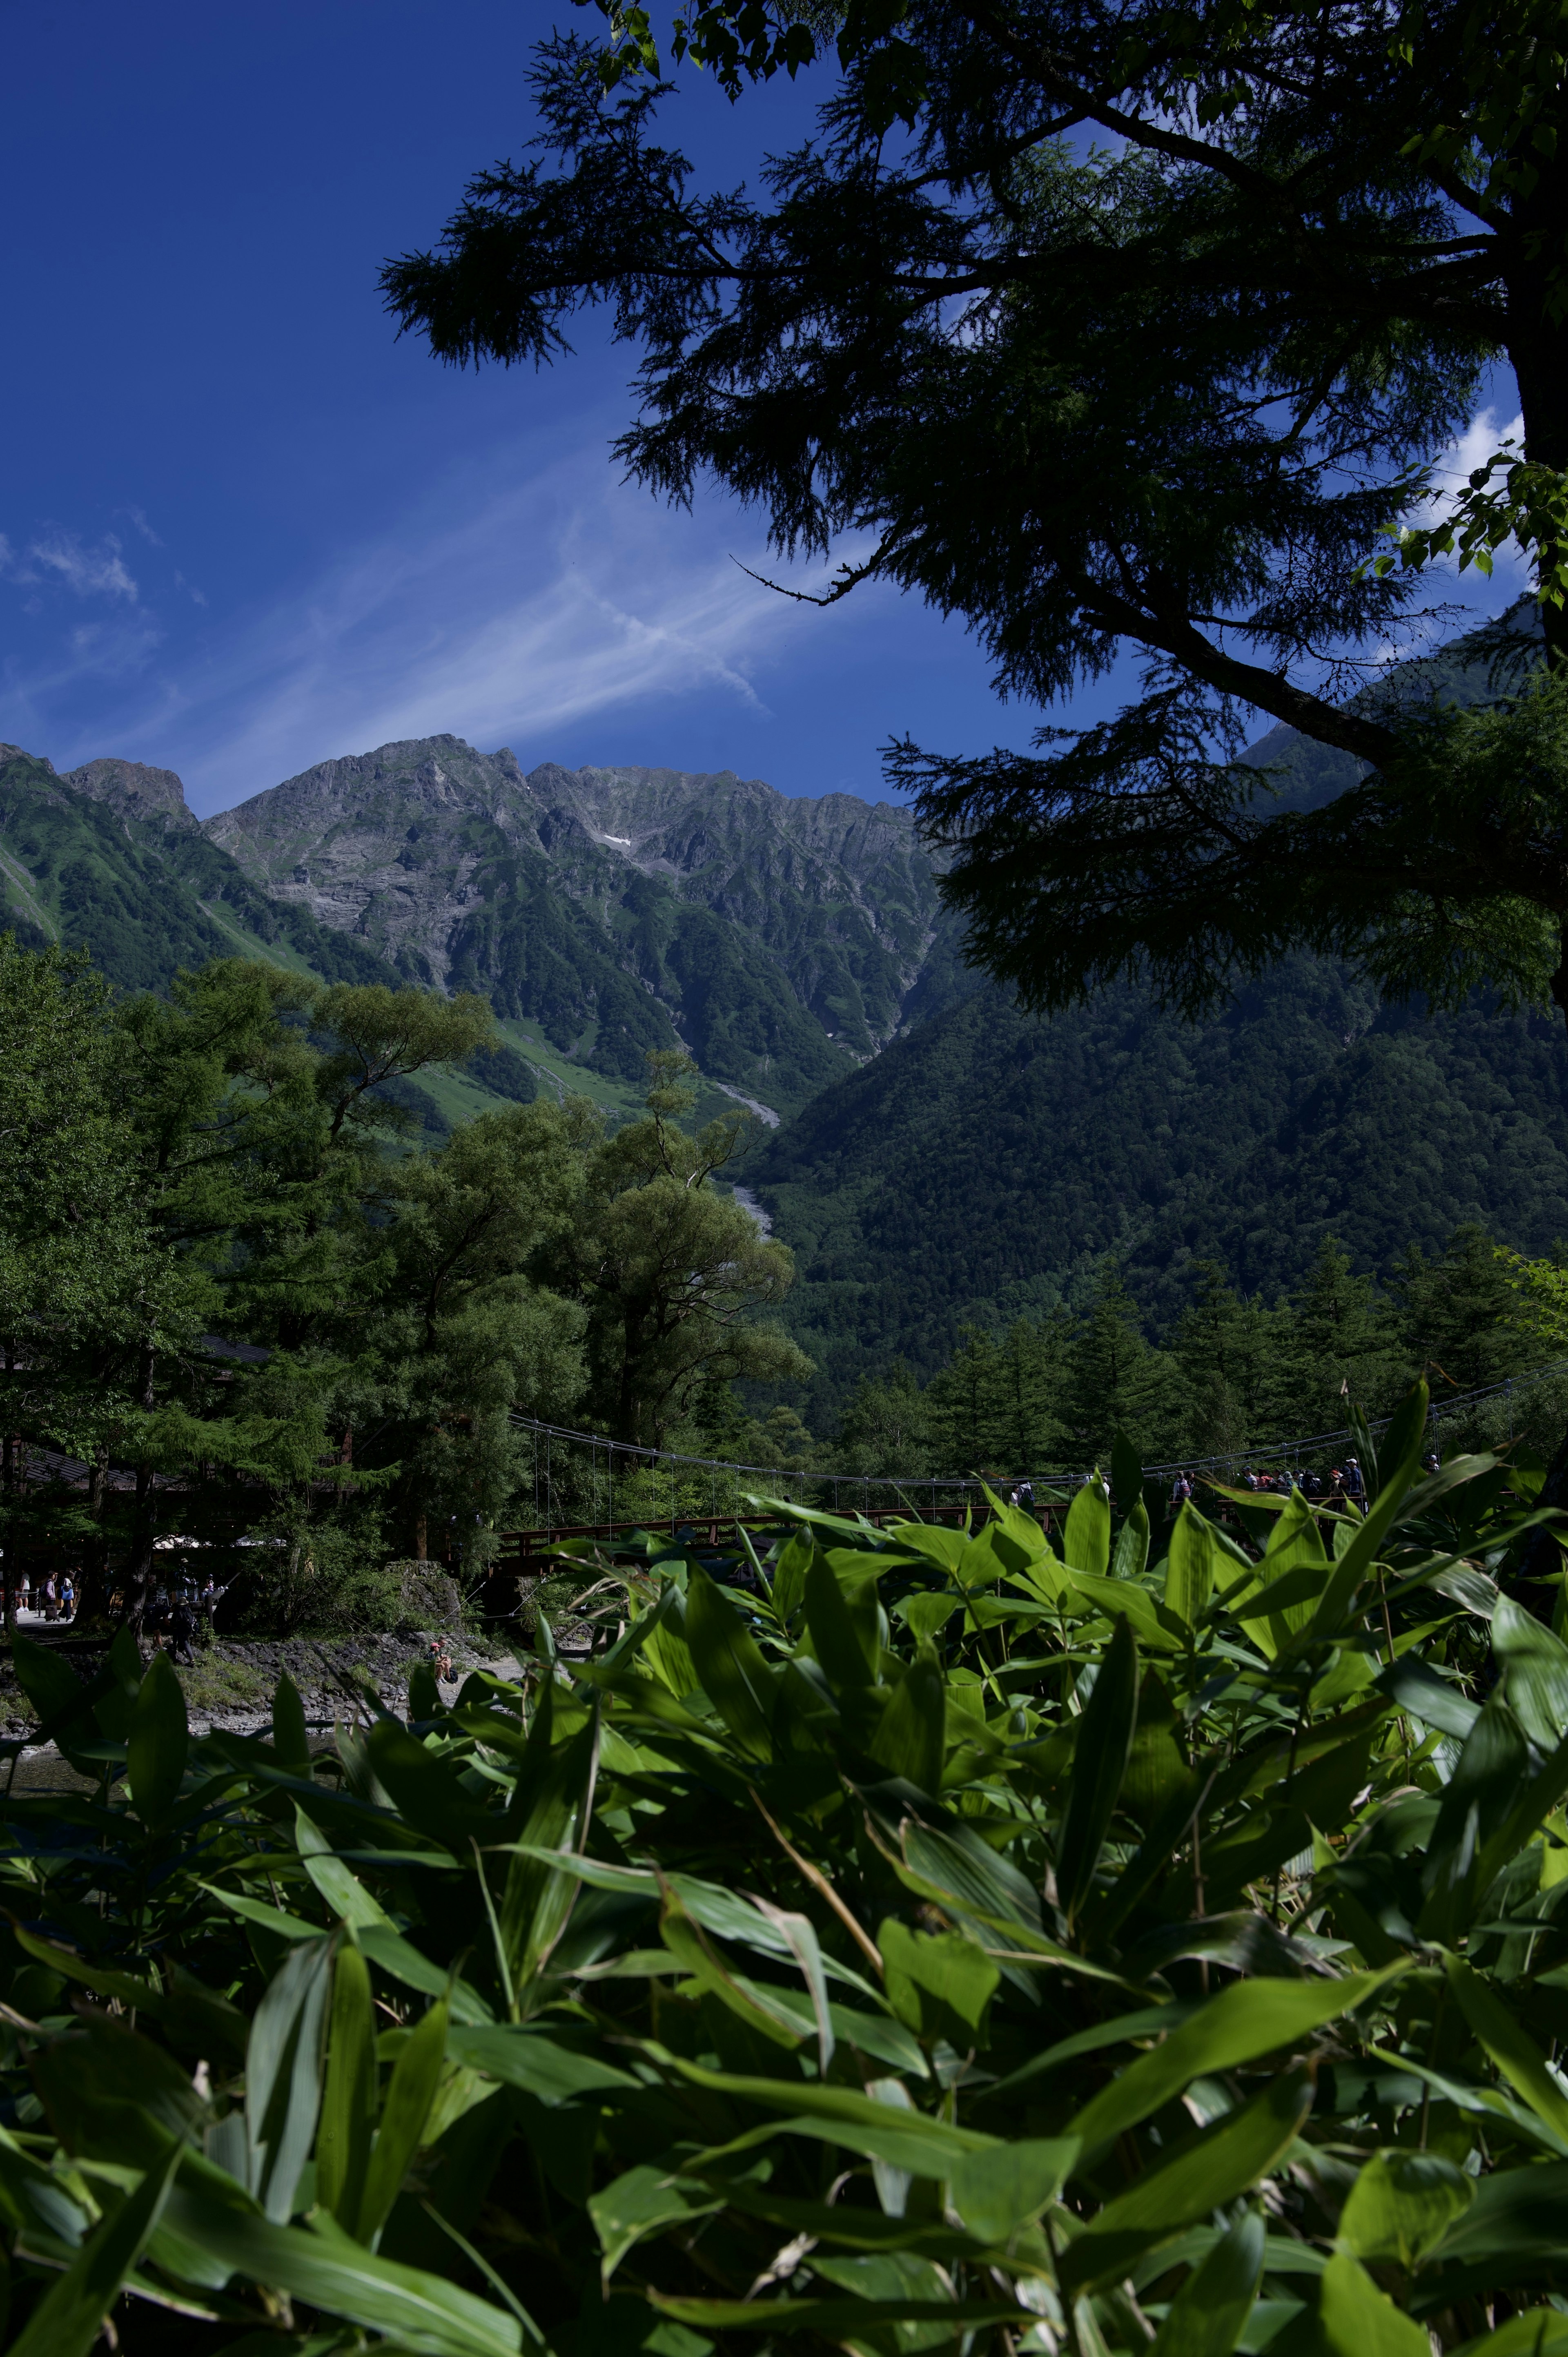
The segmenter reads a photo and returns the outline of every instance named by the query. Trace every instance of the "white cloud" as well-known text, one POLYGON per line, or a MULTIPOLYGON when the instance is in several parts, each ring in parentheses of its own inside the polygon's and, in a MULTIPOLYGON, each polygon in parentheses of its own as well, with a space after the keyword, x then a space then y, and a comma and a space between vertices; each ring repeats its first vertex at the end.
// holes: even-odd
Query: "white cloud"
POLYGON ((80 596, 105 595, 125 598, 131 605, 137 602, 139 587, 124 563, 118 538, 110 533, 94 548, 86 547, 76 533, 54 527, 31 543, 27 553, 31 565, 43 567, 80 596))
MULTIPOLYGON (((1452 516, 1469 477, 1511 441, 1515 448, 1507 457, 1522 455, 1524 433, 1522 415, 1518 414, 1503 422, 1497 408, 1489 405, 1478 411, 1458 440, 1441 453, 1434 470, 1434 495, 1420 509, 1422 522, 1444 522, 1452 516)), ((1530 587, 1530 565, 1517 544, 1509 541, 1493 553, 1493 585, 1511 601, 1530 587)), ((1465 575, 1466 582, 1481 582, 1472 564, 1465 575)), ((1456 572, 1456 556, 1438 560, 1456 572)))
POLYGON ((148 544, 156 548, 161 548, 166 544, 150 525, 143 511, 139 507, 132 505, 124 510, 137 531, 148 544))
POLYGON ((579 448, 553 466, 524 471, 525 453, 499 481, 495 463, 448 480, 436 499, 288 597, 208 642, 199 660, 160 660, 157 689, 114 730, 116 745, 178 766, 198 809, 221 809, 327 758, 441 731, 457 732, 487 751, 510 741, 537 759, 540 737, 584 716, 644 700, 702 692, 765 713, 766 673, 813 612, 748 579, 731 556, 799 587, 822 579, 770 563, 729 507, 714 502, 699 520, 676 515, 608 477, 601 447, 579 448))

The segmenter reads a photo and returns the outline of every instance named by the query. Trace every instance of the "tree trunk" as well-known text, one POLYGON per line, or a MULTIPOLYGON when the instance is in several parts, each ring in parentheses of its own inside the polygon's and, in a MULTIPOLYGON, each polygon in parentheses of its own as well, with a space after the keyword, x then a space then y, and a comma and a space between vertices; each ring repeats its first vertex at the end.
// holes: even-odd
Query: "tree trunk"
MULTIPOLYGON (((4 1436, 3 1458, 0 1473, 5 1517, 3 1563, 0 1566, 0 1579, 3 1583, 3 1605, 5 1635, 7 1645, 11 1645, 16 1634, 16 1453, 15 1437, 8 1429, 4 1436)), ((9 1351, 6 1357, 7 1372, 13 1363, 9 1351)))
MULTIPOLYGON (((154 1570, 154 1542, 156 1531, 156 1502, 153 1469, 145 1462, 137 1467, 132 1538, 126 1571, 124 1620, 139 1643, 154 1570)), ((156 1353, 149 1346, 142 1353, 138 1405, 149 1414, 155 1403, 156 1353)))
POLYGON ((414 1521, 414 1546, 415 1559, 423 1563, 428 1559, 427 1532, 427 1520, 424 1510, 416 1513, 414 1521))
POLYGON ((108 1540, 102 1529, 104 1516, 109 1459, 107 1449, 102 1449, 90 1472, 87 1506, 101 1532, 91 1544, 84 1559, 81 1592, 76 1618, 81 1628, 90 1629, 105 1624, 109 1616, 110 1585, 108 1574, 108 1540))

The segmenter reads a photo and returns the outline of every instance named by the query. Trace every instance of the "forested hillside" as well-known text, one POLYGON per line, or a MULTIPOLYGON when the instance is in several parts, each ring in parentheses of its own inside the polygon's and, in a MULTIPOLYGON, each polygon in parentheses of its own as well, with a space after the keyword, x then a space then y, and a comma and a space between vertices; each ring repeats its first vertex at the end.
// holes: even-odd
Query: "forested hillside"
POLYGON ((1484 1010, 1429 1021, 1419 1010, 1383 1006, 1326 962, 1299 956, 1202 1027, 1161 1016, 1130 988, 1047 1022, 1025 1017, 989 987, 891 1048, 768 1140, 752 1179, 799 1260, 790 1323, 822 1371, 807 1418, 829 1419, 854 1378, 899 1353, 925 1373, 947 1358, 963 1322, 994 1325, 1090 1297, 1101 1256, 1118 1254, 1128 1288, 1160 1329, 1171 1325, 1191 1295, 1195 1260, 1220 1259, 1242 1288, 1273 1300, 1299 1283, 1327 1236, 1338 1236, 1359 1268, 1383 1271, 1409 1243, 1437 1250, 1461 1222, 1476 1219, 1517 1248, 1540 1254, 1568 1234, 1568 1053, 1559 1023, 1484 1010))

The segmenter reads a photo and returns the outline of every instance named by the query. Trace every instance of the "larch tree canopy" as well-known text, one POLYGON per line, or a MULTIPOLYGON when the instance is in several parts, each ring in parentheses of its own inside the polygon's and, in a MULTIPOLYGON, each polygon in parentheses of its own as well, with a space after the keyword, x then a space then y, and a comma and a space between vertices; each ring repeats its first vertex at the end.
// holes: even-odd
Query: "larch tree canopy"
POLYGON ((541 362, 564 353, 573 314, 603 304, 640 361, 619 457, 656 492, 686 502, 704 476, 762 511, 779 554, 839 556, 828 600, 881 578, 967 621, 1010 697, 1048 708, 1133 655, 1140 691, 1111 722, 975 758, 892 748, 891 775, 916 794, 976 956, 1036 1006, 1058 1006, 1124 973, 1193 1012, 1296 943, 1347 955, 1388 990, 1451 1002, 1485 982, 1509 1002, 1568 1000, 1564 720, 1556 667, 1568 644, 1568 350, 1562 18, 1545 5, 1059 5, 1059 0, 854 0, 841 8, 716 0, 662 28, 643 9, 608 8, 599 38, 556 35, 537 53, 535 153, 476 178, 437 248, 386 265, 388 305, 448 362, 541 362), (1383 651, 1420 641, 1431 559, 1448 551, 1482 565, 1511 540, 1535 566, 1549 665, 1533 683, 1534 632, 1500 631, 1494 708, 1474 718, 1380 683, 1383 651), (659 45, 714 71, 734 98, 781 70, 822 77, 818 135, 760 168, 756 188, 713 189, 659 131, 675 99, 659 45), (1360 780, 1325 811, 1274 807, 1271 780, 1235 759, 1262 713, 1353 758, 1360 780), (1444 503, 1433 471, 1502 364, 1516 377, 1525 435, 1444 503))

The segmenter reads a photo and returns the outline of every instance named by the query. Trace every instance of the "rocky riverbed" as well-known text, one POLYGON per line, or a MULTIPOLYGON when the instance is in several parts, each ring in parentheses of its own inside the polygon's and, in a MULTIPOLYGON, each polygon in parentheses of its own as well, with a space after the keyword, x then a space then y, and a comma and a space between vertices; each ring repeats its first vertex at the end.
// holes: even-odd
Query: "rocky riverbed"
MULTIPOLYGON (((416 1663, 428 1661, 431 1632, 413 1631, 331 1639, 219 1640, 197 1650, 195 1667, 177 1666, 192 1732, 252 1733, 269 1722, 276 1683, 285 1671, 301 1693, 306 1719, 325 1741, 337 1720, 369 1717, 371 1691, 393 1710, 406 1707, 409 1677, 416 1663)), ((504 1644, 473 1633, 457 1639, 443 1634, 455 1675, 442 1684, 443 1699, 454 1699, 469 1670, 483 1667, 505 1677, 518 1674, 519 1663, 504 1644)), ((7 1653, 0 1652, 0 1735, 14 1739, 36 1723, 7 1653)), ((50 1745, 24 1752, 16 1781, 22 1785, 77 1781, 50 1745)), ((62 1632, 51 1643, 81 1674, 92 1674, 104 1648, 62 1632)))

